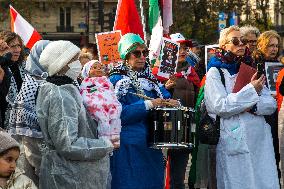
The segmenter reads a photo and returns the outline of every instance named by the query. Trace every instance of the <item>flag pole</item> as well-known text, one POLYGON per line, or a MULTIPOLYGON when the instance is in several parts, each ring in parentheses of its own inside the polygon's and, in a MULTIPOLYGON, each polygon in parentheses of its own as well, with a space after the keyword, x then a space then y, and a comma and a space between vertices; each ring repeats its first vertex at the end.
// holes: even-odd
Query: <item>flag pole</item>
POLYGON ((140 8, 141 20, 143 28, 144 38, 145 44, 147 44, 146 30, 144 29, 146 28, 145 25, 145 21, 143 7, 143 0, 140 0, 140 8))

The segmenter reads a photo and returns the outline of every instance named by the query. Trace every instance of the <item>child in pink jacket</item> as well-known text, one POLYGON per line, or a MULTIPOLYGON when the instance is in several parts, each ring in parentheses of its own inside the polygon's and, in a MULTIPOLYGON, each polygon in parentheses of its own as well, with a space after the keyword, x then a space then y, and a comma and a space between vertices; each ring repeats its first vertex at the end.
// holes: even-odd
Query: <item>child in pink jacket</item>
POLYGON ((112 84, 108 79, 105 72, 105 66, 100 63, 100 62, 96 60, 92 60, 85 64, 81 74, 84 79, 81 84, 80 88, 80 92, 82 96, 84 104, 89 113, 98 123, 98 131, 99 137, 106 137, 110 139, 119 138, 120 133, 121 129, 121 123, 120 116, 122 109, 122 107, 116 96, 114 92, 114 88, 112 84))

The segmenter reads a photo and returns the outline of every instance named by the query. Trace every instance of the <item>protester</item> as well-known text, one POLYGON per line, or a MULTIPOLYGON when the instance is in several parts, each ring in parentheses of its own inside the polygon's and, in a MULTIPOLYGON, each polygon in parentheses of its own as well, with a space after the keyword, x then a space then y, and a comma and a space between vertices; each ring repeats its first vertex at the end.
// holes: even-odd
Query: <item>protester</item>
POLYGON ((39 185, 41 189, 93 188, 107 188, 109 176, 109 155, 112 151, 113 145, 109 139, 103 138, 97 138, 97 125, 95 121, 90 118, 83 104, 82 98, 77 87, 71 83, 77 78, 81 71, 81 65, 79 60, 78 60, 80 49, 69 41, 53 41, 42 52, 40 56, 39 62, 42 67, 48 71, 48 76, 45 83, 39 88, 36 104, 36 111, 46 146, 43 153, 40 170, 40 176, 39 185))
POLYGON ((121 105, 115 95, 114 88, 112 84, 106 76, 105 70, 105 66, 101 64, 98 60, 93 60, 85 64, 81 74, 84 79, 80 87, 80 92, 82 96, 84 105, 91 116, 94 119, 98 122, 98 133, 99 137, 106 137, 110 139, 120 138, 121 124, 120 116, 122 109, 121 105))
MULTIPOLYGON (((172 94, 174 99, 179 99, 182 105, 186 107, 194 108, 195 102, 199 88, 200 80, 198 76, 194 70, 194 67, 190 65, 186 60, 188 51, 191 46, 192 48, 192 43, 190 40, 186 40, 183 35, 179 33, 175 33, 170 35, 171 39, 172 40, 180 44, 177 67, 176 71, 177 73, 174 78, 170 78, 165 84, 166 88, 170 90, 172 94)), ((168 149, 168 155, 170 158, 170 188, 178 188, 182 189, 185 188, 184 182, 185 178, 185 173, 189 157, 191 151, 188 149, 168 149)))
POLYGON ((21 88, 12 106, 11 112, 10 114, 8 130, 23 146, 22 152, 20 157, 18 161, 18 166, 24 170, 26 175, 34 181, 37 186, 38 184, 38 178, 40 166, 41 158, 41 154, 40 147, 42 146, 43 138, 41 130, 38 121, 36 113, 36 95, 38 88, 43 82, 48 75, 46 70, 39 64, 39 59, 40 55, 43 50, 50 42, 46 40, 41 40, 36 42, 32 48, 30 54, 27 59, 25 68, 26 74, 21 88))
POLYGON ((279 189, 279 181, 277 175, 276 165, 274 153, 270 126, 266 123, 263 115, 270 115, 275 111, 276 105, 275 99, 270 95, 270 91, 265 86, 265 78, 263 74, 258 80, 256 74, 253 75, 250 82, 242 88, 239 92, 233 93, 232 92, 239 70, 240 64, 238 60, 245 54, 245 43, 237 26, 232 26, 221 31, 219 42, 219 46, 222 50, 220 56, 215 56, 211 58, 208 66, 209 70, 206 75, 205 91, 204 96, 206 107, 209 114, 220 116, 220 138, 216 149, 217 169, 217 187, 221 189, 225 188, 236 189, 266 189, 268 188, 279 189), (221 68, 224 74, 226 87, 224 87, 221 81, 221 77, 217 68, 221 68), (225 57, 223 55, 231 56, 231 58, 225 57))
POLYGON ((1 103, 0 113, 1 117, 0 118, 0 128, 3 128, 4 126, 4 122, 6 107, 6 99, 5 99, 9 89, 10 83, 10 77, 8 73, 7 67, 5 67, 6 61, 10 59, 7 58, 7 54, 9 47, 5 41, 1 40, 0 41, 0 105, 1 103), (7 73, 5 75, 5 69, 7 73))
POLYGON ((85 64, 93 59, 93 55, 89 52, 84 52, 82 50, 79 56, 79 60, 82 66, 86 65, 85 64))
MULTIPOLYGON (((282 69, 282 70, 278 72, 278 74, 275 86, 276 88, 276 95, 278 111, 278 131, 279 147, 280 163, 279 168, 280 166, 281 175, 284 175, 283 171, 284 171, 284 130, 283 131, 284 125, 284 106, 283 102, 284 88, 284 79, 283 81, 284 75, 284 69, 282 69)), ((282 189, 284 187, 284 183, 283 176, 281 176, 280 181, 282 189)))
POLYGON ((16 33, 8 31, 2 31, 0 34, 0 40, 5 42, 10 47, 0 50, 0 55, 6 58, 4 65, 6 66, 1 66, 5 73, 4 78, 0 87, 1 94, 0 99, 1 107, 0 105, 1 111, 1 116, 3 124, 3 128, 6 128, 8 124, 10 110, 12 105, 13 104, 17 94, 21 87, 24 77, 24 51, 22 39, 16 33))
POLYGON ((241 36, 242 35, 247 41, 247 45, 246 45, 248 48, 250 52, 251 53, 255 51, 257 46, 257 40, 260 34, 260 32, 258 28, 248 25, 244 25, 246 26, 240 27, 241 36))
POLYGON ((200 48, 200 52, 198 56, 200 59, 194 67, 195 70, 200 79, 201 79, 205 76, 206 72, 205 57, 205 46, 201 46, 200 48))
POLYGON ((122 127, 120 135, 120 148, 114 151, 111 160, 112 182, 112 189, 164 189, 164 173, 163 156, 161 150, 149 148, 147 144, 147 127, 150 127, 147 117, 149 114, 149 110, 159 106, 163 107, 166 103, 170 103, 174 106, 178 106, 178 102, 175 100, 165 100, 171 96, 165 89, 155 78, 152 74, 148 62, 146 62, 146 58, 148 55, 148 50, 142 39, 136 34, 130 33, 123 35, 118 45, 120 56, 124 61, 123 64, 113 69, 110 74, 110 80, 115 87, 115 91, 119 101, 122 105, 122 110, 121 117, 122 127), (145 98, 138 97, 142 95, 145 98), (149 97, 153 99, 148 100, 149 97))
POLYGON ((192 44, 191 47, 188 48, 188 56, 186 57, 186 61, 193 67, 194 67, 199 63, 201 59, 200 60, 201 47, 202 47, 196 40, 192 40, 192 44))
POLYGON ((259 37, 257 41, 257 50, 254 54, 255 60, 256 58, 256 63, 262 61, 278 62, 279 61, 278 59, 280 52, 280 43, 281 39, 279 35, 276 31, 272 30, 270 30, 262 33, 259 37))
MULTIPOLYGON (((257 50, 253 53, 255 61, 255 67, 257 67, 257 64, 262 64, 263 69, 265 66, 265 62, 279 62, 280 36, 278 35, 276 31, 270 30, 271 31, 266 31, 262 33, 259 37, 257 41, 257 50)), ((272 115, 266 116, 265 117, 267 123, 271 126, 271 130, 273 139, 273 143, 277 165, 278 167, 279 165, 280 160, 279 147, 278 126, 278 113, 276 110, 272 115)), ((277 167, 278 168, 278 172, 279 178, 281 177, 279 168, 277 167)), ((274 93, 273 96, 275 97, 274 93)), ((270 76, 265 76, 268 77, 270 76)))
MULTIPOLYGON (((171 40, 180 44, 178 60, 176 71, 177 73, 170 77, 169 79, 159 76, 158 73, 160 62, 157 60, 153 68, 153 73, 157 79, 161 82, 165 83, 165 87, 170 91, 174 99, 180 99, 181 105, 187 107, 194 108, 195 103, 196 95, 198 91, 200 82, 199 78, 194 69, 186 60, 188 55, 189 48, 192 47, 192 40, 186 40, 183 35, 179 33, 175 33, 170 35, 171 40)), ((175 150, 170 148, 168 151, 168 155, 170 158, 170 187, 173 188, 181 188, 181 189, 185 187, 184 182, 186 169, 189 157, 190 150, 186 149, 179 149, 175 150)))
POLYGON ((16 140, 11 137, 8 133, 0 131, 0 189, 37 189, 37 188, 31 179, 24 175, 24 172, 17 168, 16 166, 16 162, 19 157, 20 153, 20 147, 16 140))

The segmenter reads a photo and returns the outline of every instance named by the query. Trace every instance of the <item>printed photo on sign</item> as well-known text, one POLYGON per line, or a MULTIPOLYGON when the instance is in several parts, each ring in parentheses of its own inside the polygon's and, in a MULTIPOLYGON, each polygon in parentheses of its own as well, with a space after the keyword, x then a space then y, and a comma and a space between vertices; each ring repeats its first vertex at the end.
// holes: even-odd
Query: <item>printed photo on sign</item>
POLYGON ((215 48, 216 48, 220 47, 216 44, 212 45, 209 45, 205 46, 205 63, 206 71, 208 71, 207 68, 207 66, 211 57, 214 56, 215 56, 215 48))
POLYGON ((96 34, 97 50, 98 48, 99 61, 103 63, 104 64, 116 64, 121 61, 120 56, 118 50, 118 43, 121 37, 121 31, 117 31, 105 32, 96 34))
POLYGON ((265 69, 267 81, 268 87, 272 94, 276 94, 276 88, 275 84, 277 79, 278 73, 280 70, 284 68, 284 65, 279 62, 265 62, 265 69))
POLYGON ((166 38, 163 38, 162 46, 161 50, 160 61, 160 65, 159 70, 157 75, 166 78, 168 78, 176 72, 176 70, 178 59, 179 48, 179 44, 176 43, 166 38))

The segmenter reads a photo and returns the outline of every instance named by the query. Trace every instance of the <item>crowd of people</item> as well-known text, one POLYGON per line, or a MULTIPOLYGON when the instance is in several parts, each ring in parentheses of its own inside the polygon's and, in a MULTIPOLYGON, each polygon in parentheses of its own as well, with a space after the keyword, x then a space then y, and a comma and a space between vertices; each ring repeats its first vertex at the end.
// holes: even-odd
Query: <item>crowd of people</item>
POLYGON ((276 96, 267 86, 265 73, 253 75, 248 83, 235 93, 234 88, 242 63, 255 68, 268 62, 280 62, 284 63, 280 36, 272 30, 261 33, 257 28, 250 26, 231 26, 221 31, 215 52, 208 62, 205 58, 204 46, 193 40, 187 39, 180 33, 170 34, 169 39, 180 45, 175 73, 168 78, 159 76, 160 61, 156 60, 154 64, 148 60, 149 52, 144 40, 138 35, 131 33, 123 35, 118 44, 118 51, 122 62, 110 67, 101 63, 93 52, 79 48, 70 41, 57 41, 39 40, 27 55, 21 37, 15 33, 7 31, 0 31, 0 188, 15 189, 73 189, 77 188, 92 189, 163 189, 166 183, 170 189, 185 189, 184 179, 188 179, 188 188, 233 189, 275 189, 283 187, 284 155, 284 107, 283 103, 284 87, 284 69, 279 72, 276 83, 276 96), (166 155, 162 150, 149 147, 148 140, 149 135, 148 127, 154 127, 149 122, 149 113, 159 107, 181 107, 196 108, 198 93, 204 86, 204 100, 208 112, 213 118, 220 117, 220 139, 216 146, 203 144, 198 141, 198 133, 192 133, 194 148, 168 149, 166 155), (170 177, 169 184, 165 182, 166 173, 165 157, 168 157, 170 177), (191 164, 188 178, 184 178, 189 159, 191 164), (223 84, 219 70, 224 74, 225 85, 223 84))

